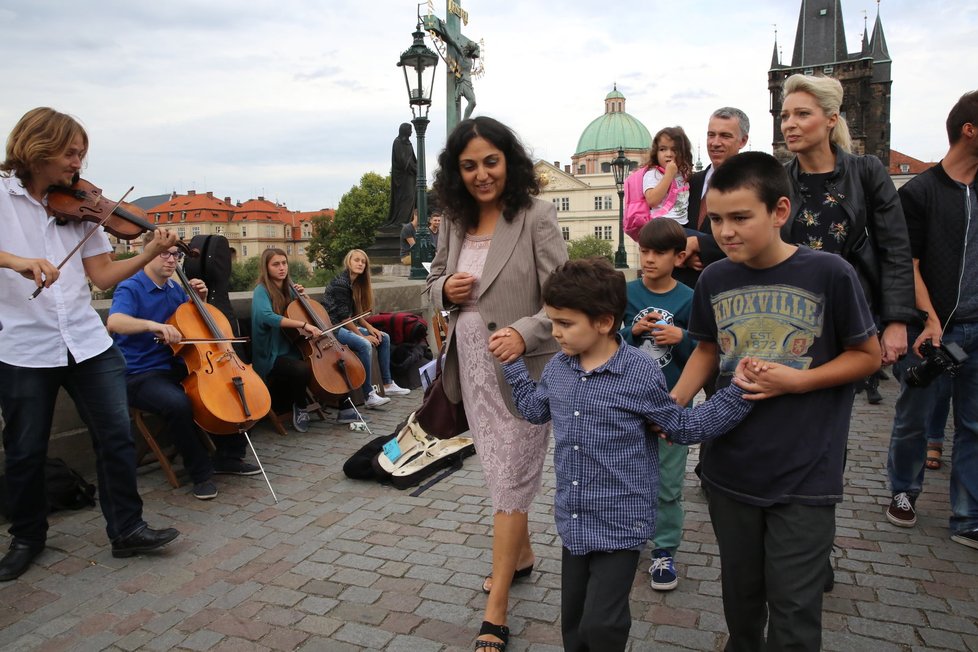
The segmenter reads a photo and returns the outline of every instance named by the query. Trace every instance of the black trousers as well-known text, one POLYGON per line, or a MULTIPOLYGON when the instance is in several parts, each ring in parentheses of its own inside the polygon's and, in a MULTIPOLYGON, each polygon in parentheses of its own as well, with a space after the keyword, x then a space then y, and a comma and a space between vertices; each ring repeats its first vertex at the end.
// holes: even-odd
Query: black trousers
POLYGON ((720 553, 724 613, 730 637, 724 649, 728 652, 818 651, 821 647, 821 620, 823 589, 830 569, 829 560, 835 532, 835 505, 813 506, 794 504, 779 504, 768 507, 758 507, 735 500, 715 490, 708 490, 709 510, 720 553))
POLYGON ((277 413, 283 413, 291 410, 293 403, 303 406, 307 405, 306 389, 309 383, 311 375, 311 369, 308 361, 282 357, 278 357, 267 377, 267 383, 272 401, 272 409, 277 413))
POLYGON ((625 550, 574 555, 565 546, 562 550, 561 605, 561 628, 565 652, 616 652, 625 650, 631 625, 629 598, 637 567, 639 550, 625 550))

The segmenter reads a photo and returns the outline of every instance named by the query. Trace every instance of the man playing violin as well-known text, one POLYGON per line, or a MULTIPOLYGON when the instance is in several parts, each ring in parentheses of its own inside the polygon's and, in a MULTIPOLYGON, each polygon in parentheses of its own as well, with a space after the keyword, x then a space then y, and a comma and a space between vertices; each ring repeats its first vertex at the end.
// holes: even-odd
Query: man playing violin
POLYGON ((112 260, 110 244, 101 227, 59 271, 55 265, 94 227, 78 222, 59 223, 47 210, 47 191, 53 185, 70 185, 88 150, 86 131, 71 117, 43 107, 25 113, 8 137, 0 184, 0 312, 4 323, 0 335, 0 404, 5 422, 3 436, 11 541, 9 550, 0 562, 0 582, 21 576, 45 546, 48 527, 44 469, 58 388, 65 387, 93 438, 100 502, 114 557, 127 557, 162 547, 180 535, 174 528, 150 529, 142 517, 142 501, 137 490, 134 448, 126 400, 125 362, 92 306, 87 278, 100 288, 108 288, 128 277, 176 242, 175 234, 157 229, 141 255, 125 260, 112 260), (39 287, 46 288, 33 301, 27 298, 39 287))
MULTIPOLYGON (((245 462, 246 439, 243 434, 214 436, 216 451, 213 461, 202 444, 193 420, 192 405, 181 384, 188 372, 183 360, 173 355, 169 344, 179 343, 183 336, 175 326, 165 323, 189 297, 183 287, 171 278, 184 254, 175 245, 152 259, 140 272, 119 284, 114 293, 107 324, 108 329, 126 359, 129 404, 144 411, 162 415, 167 423, 164 430, 183 458, 184 466, 193 483, 193 496, 205 501, 217 496, 217 488, 212 479, 213 474, 255 475, 260 473, 259 467, 245 462)), ((201 279, 191 279, 190 286, 204 301, 207 297, 207 288, 201 279)))

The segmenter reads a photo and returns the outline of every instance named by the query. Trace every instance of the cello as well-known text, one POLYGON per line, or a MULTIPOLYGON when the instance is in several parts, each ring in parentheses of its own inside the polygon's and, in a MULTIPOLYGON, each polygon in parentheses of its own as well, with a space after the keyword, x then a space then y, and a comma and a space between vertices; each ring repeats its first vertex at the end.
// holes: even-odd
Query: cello
POLYGON ((366 379, 366 374, 362 364, 356 354, 340 343, 332 332, 332 325, 328 314, 323 306, 317 302, 312 302, 292 284, 290 288, 295 299, 287 306, 285 313, 288 318, 312 324, 322 331, 322 335, 314 338, 299 337, 296 343, 305 360, 309 361, 312 371, 310 384, 316 383, 311 389, 339 395, 345 394, 362 386, 366 379))
POLYGON ((176 272, 192 300, 181 305, 166 322, 175 327, 188 342, 171 343, 175 355, 182 357, 189 375, 181 382, 192 405, 194 421, 205 431, 216 434, 232 434, 245 431, 266 415, 271 407, 271 398, 267 387, 251 366, 240 359, 230 343, 235 339, 228 318, 216 308, 203 302, 191 285, 183 269, 178 264, 176 272))

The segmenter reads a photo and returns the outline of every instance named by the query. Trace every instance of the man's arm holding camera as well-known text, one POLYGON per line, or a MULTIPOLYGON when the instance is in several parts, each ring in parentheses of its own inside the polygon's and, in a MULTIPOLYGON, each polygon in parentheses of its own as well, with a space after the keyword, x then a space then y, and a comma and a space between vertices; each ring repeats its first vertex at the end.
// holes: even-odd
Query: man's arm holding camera
POLYGON ((923 330, 912 346, 913 352, 920 357, 920 344, 926 340, 930 340, 935 347, 941 343, 942 327, 931 300, 930 295, 921 275, 919 266, 921 261, 917 258, 913 258, 914 283, 916 307, 926 315, 923 330))

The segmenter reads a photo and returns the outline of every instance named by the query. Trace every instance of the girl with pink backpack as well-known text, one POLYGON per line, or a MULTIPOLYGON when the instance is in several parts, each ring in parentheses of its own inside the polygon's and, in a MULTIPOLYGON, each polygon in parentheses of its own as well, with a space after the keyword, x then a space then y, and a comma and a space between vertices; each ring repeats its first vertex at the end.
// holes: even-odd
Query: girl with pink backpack
POLYGON ((681 225, 686 225, 688 221, 687 214, 689 195, 688 179, 692 172, 692 157, 690 141, 680 126, 661 129, 654 137, 650 148, 648 165, 632 173, 626 181, 625 188, 626 215, 624 221, 624 229, 629 236, 636 240, 643 225, 652 219, 664 217, 676 220, 681 225))

